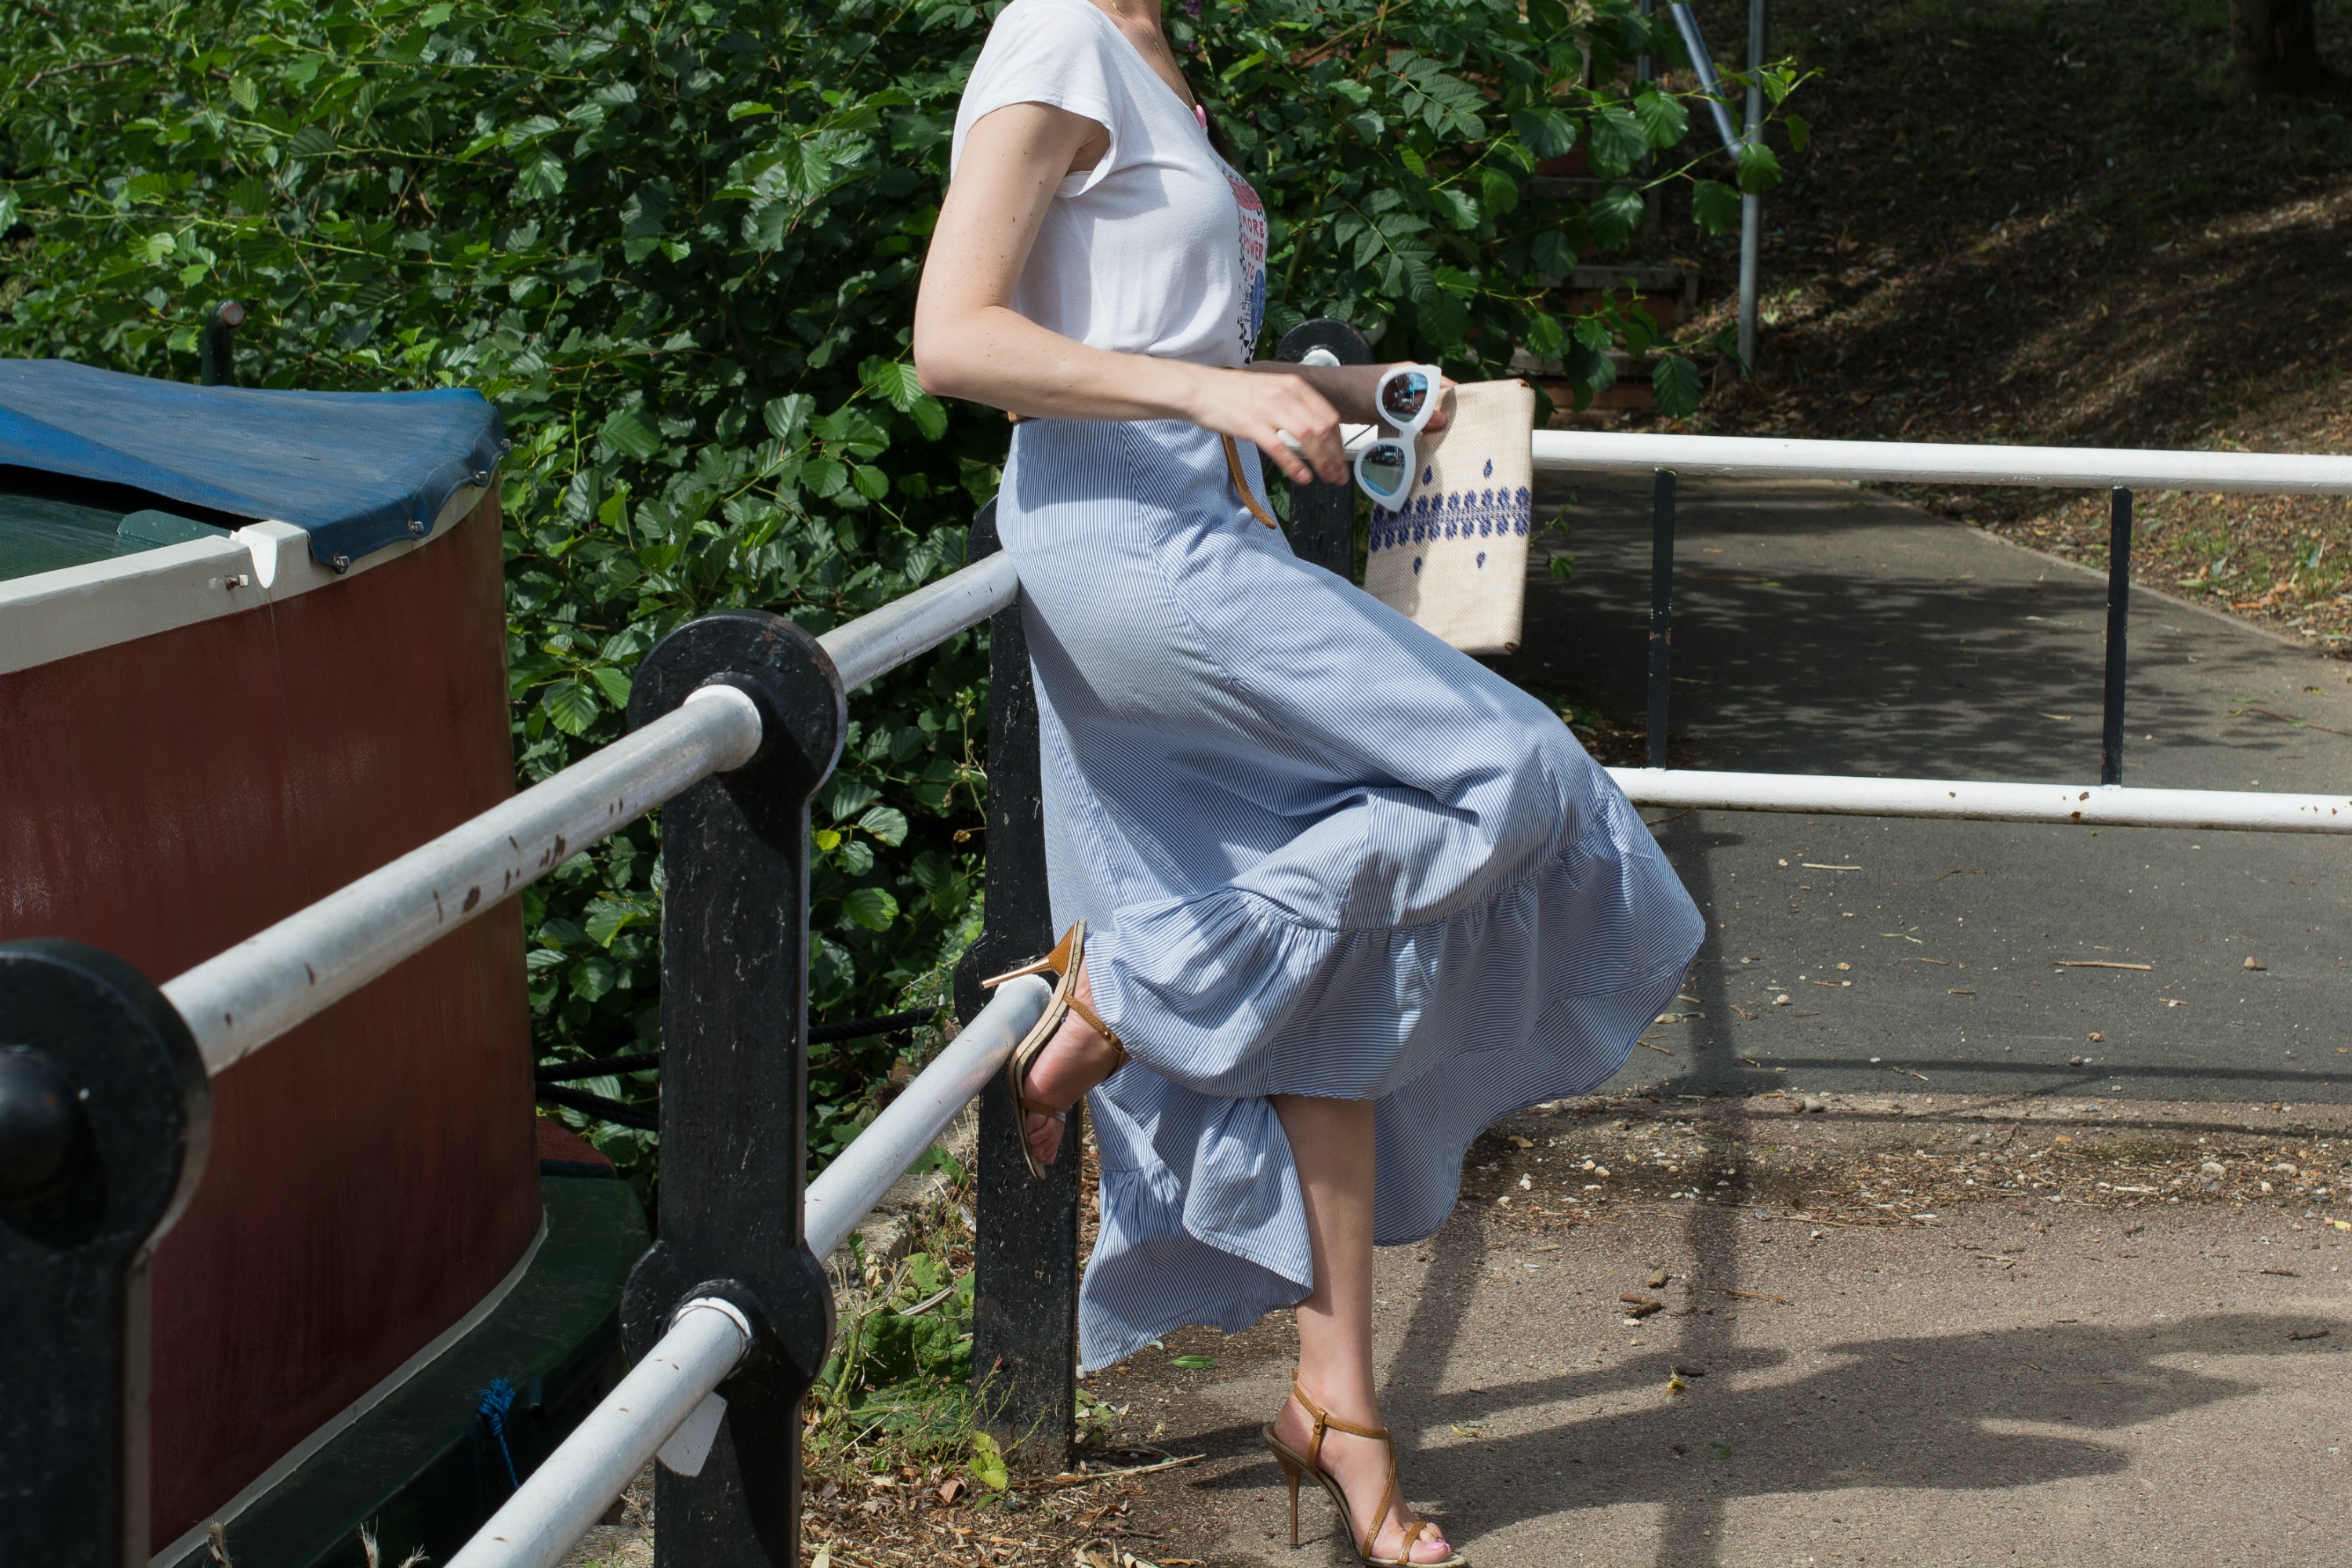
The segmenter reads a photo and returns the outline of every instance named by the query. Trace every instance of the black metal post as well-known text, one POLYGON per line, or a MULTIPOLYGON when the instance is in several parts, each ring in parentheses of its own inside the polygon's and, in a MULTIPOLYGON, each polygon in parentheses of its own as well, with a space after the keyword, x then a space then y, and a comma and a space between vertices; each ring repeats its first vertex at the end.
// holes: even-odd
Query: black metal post
POLYGON ((149 1560, 149 1268, 153 1244, 176 1216, 202 1172, 210 1123, 209 1089, 201 1057, 184 1023, 153 985, 126 963, 98 950, 59 941, 0 943, 0 1559, 50 1568, 131 1568, 149 1560))
MULTIPOLYGON (((1295 553, 1301 559, 1321 566, 1349 582, 1355 582, 1354 537, 1354 485, 1345 479, 1338 485, 1318 482, 1292 488, 1288 536, 1295 553)), ((1294 328, 1280 340, 1276 357, 1297 363, 1318 348, 1326 351, 1343 366, 1370 363, 1370 349, 1356 329, 1335 319, 1318 318, 1294 328)))
POLYGON ((1654 473, 1652 579, 1647 691, 1647 765, 1657 769, 1666 766, 1675 535, 1675 475, 1672 469, 1658 469, 1654 473))
POLYGON ((845 690, 830 658, 813 638, 784 618, 732 611, 695 620, 663 640, 639 666, 628 712, 634 729, 677 709, 697 688, 716 682, 741 689, 761 707, 765 744, 751 763, 679 795, 663 809, 662 1153, 658 1238, 632 1272, 623 1304, 623 1329, 633 1358, 646 1353, 680 1305, 696 1295, 722 1295, 745 1310, 757 1330, 752 1355, 719 1392, 730 1403, 719 1438, 695 1478, 661 1468, 656 1479, 657 1562, 664 1568, 799 1568, 801 1401, 826 1355, 834 1326, 831 1286, 804 1234, 809 800, 837 762, 845 723, 845 690))
POLYGON ((244 322, 247 311, 241 302, 232 300, 216 302, 206 310, 200 339, 200 383, 205 386, 234 385, 234 330, 244 322))
POLYGON ((2117 486, 2111 491, 2111 521, 2102 743, 2102 784, 2117 786, 2122 784, 2133 504, 2132 490, 2117 486))
MULTIPOLYGON (((1026 1465, 1057 1470, 1067 1467, 1074 1440, 1083 1105, 1071 1115, 1059 1155, 1043 1180, 1030 1179, 1021 1151, 1023 1120, 1001 1078, 981 1094, 977 1171, 973 1348, 980 1424, 1026 1465)), ((986 928, 961 962, 956 977, 956 1011, 967 1022, 986 1004, 979 981, 1045 952, 1054 941, 1042 817, 1038 711, 1019 604, 991 620, 990 711, 985 847, 986 928)), ((992 500, 975 517, 967 553, 975 562, 1000 550, 992 500)))

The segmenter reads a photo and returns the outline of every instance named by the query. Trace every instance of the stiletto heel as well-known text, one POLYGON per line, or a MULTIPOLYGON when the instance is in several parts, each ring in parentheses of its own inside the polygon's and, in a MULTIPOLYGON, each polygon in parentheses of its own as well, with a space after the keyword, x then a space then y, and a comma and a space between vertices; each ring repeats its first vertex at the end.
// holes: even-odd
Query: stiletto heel
POLYGON ((1278 1437, 1272 1424, 1262 1429, 1262 1441, 1281 1466, 1291 1487, 1292 1547, 1299 1545, 1297 1511, 1298 1481, 1302 1471, 1314 1477, 1333 1501, 1348 1531, 1349 1545, 1364 1568, 1468 1568, 1468 1560, 1457 1552, 1429 1563, 1416 1563, 1410 1557, 1414 1545, 1430 1530, 1427 1521, 1417 1519, 1402 1529, 1399 1557, 1373 1556, 1372 1546, 1393 1509, 1402 1500, 1395 1460, 1395 1442, 1387 1429, 1360 1426, 1339 1420, 1317 1405, 1296 1380, 1291 1393, 1313 1421, 1313 1433, 1307 1454, 1301 1455, 1278 1437), (1335 1478, 1318 1464, 1323 1440, 1327 1429, 1387 1443, 1390 1452, 1389 1476, 1381 1499, 1360 1541, 1354 1540, 1351 1510, 1345 1492, 1335 1478))
POLYGON ((1298 1501, 1301 1470, 1280 1452, 1276 1450, 1276 1457, 1285 1475, 1288 1486, 1290 1518, 1290 1544, 1295 1550, 1299 1544, 1298 1501))
MULTIPOLYGON (((1031 1100, 1024 1091, 1028 1073, 1070 1013, 1074 1012, 1107 1041, 1114 1054, 1113 1072, 1130 1059, 1118 1037, 1106 1025, 1095 1010, 1073 993, 1084 958, 1086 923, 1079 920, 1067 930, 1047 955, 982 982, 982 989, 992 989, 1015 977, 1051 973, 1056 980, 1047 1005, 1040 1019, 1006 1060, 1005 1078, 1019 1110, 1046 1116, 1066 1122, 1068 1111, 1031 1100)), ((1022 1141, 1023 1155, 1033 1178, 1043 1178, 1046 1169, 1030 1150, 1024 1130, 1022 1141)))

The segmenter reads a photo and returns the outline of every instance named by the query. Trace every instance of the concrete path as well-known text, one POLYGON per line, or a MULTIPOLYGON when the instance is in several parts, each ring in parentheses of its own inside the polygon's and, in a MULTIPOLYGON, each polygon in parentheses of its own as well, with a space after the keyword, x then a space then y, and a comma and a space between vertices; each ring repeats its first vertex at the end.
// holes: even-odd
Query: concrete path
MULTIPOLYGON (((2294 1101, 2352 1100, 2352 839, 1698 812, 1665 821, 1659 833, 1711 928, 1685 1016, 1654 1031, 1614 1086, 1750 1093, 1764 1087, 2294 1101), (2147 968, 2060 967, 2059 960, 2147 968)), ((2105 578, 1853 487, 1685 482, 1681 491, 1671 739, 1675 766, 2095 784, 2098 777, 2105 578)), ((2132 784, 2325 792, 2352 789, 2352 669, 2221 616, 2145 590, 2134 595, 2126 782, 2132 784)), ((1498 667, 1526 683, 1580 691, 1622 719, 1643 714, 1650 522, 1646 481, 1576 486, 1566 545, 1577 567, 1566 584, 1533 567, 1526 647, 1498 667)))
MULTIPOLYGON (((2352 1562, 2352 1423, 2341 1394, 2352 1324, 2352 1239, 2320 1214, 2224 1195, 2173 1205, 2094 1188, 2102 1171, 2143 1194, 2169 1184, 2108 1167, 2166 1158, 2149 1141, 2168 1138, 2190 1174, 2229 1122, 2168 1116, 2109 1136, 2001 1117, 1979 1105, 1939 1121, 1914 1102, 1797 1117, 1738 1100, 1644 1100, 1513 1121, 1474 1151, 1463 1207, 1431 1244, 1381 1252, 1375 1275, 1387 1419, 1402 1438, 1408 1495, 1441 1518, 1478 1568, 1741 1568, 1768 1564, 2006 1564, 2075 1568, 2352 1562), (1936 1215, 1913 1222, 1859 1205, 1876 1223, 1790 1215, 1776 1181, 1853 1181, 1945 1184, 1936 1215), (1603 1200, 1562 1163, 1596 1151, 1615 1163, 1612 1192, 1643 1163, 1660 1173, 1647 1190, 1603 1200), (1954 1199, 1959 1171, 1999 1168, 2030 1191, 1954 1199), (1672 1199, 1704 1133, 1709 1197, 1672 1199), (1660 1300, 1664 1310, 1628 1322, 1626 1296, 1660 1300), (2076 1168, 2043 1184, 2053 1153, 2076 1168)), ((1124 1548, 1154 1561, 1313 1568, 1349 1562, 1320 1495, 1302 1499, 1307 1544, 1290 1550, 1281 1479, 1255 1436, 1283 1397, 1297 1342, 1286 1312, 1232 1339, 1192 1330, 1091 1381, 1141 1436, 1202 1462, 1160 1478, 1124 1548)), ((2268 1131, 2238 1140, 2231 1162, 2252 1192, 2247 1150, 2278 1142, 2268 1131)), ((2301 1138, 2333 1168, 2345 1129, 2301 1138)))

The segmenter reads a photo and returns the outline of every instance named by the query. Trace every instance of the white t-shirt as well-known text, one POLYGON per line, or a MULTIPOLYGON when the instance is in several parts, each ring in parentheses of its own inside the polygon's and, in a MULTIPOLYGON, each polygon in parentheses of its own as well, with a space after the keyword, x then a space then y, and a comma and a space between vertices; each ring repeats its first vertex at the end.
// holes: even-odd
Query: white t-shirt
POLYGON ((1014 0, 995 21, 961 101, 951 147, 951 171, 973 124, 993 110, 1024 101, 1047 104, 1094 121, 1109 132, 1110 147, 1096 168, 1063 179, 1014 290, 1012 308, 1039 325, 1094 347, 1231 368, 1252 359, 1264 314, 1267 218, 1256 192, 1216 153, 1191 108, 1154 72, 1112 19, 1087 0, 1014 0))

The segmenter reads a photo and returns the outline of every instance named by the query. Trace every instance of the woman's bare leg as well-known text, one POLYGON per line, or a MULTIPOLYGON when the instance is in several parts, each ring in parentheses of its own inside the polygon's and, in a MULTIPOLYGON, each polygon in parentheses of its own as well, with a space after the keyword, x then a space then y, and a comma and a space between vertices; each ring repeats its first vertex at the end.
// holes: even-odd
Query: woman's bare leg
MULTIPOLYGON (((1382 1427, 1372 1369, 1371 1283, 1374 1158, 1373 1102, 1278 1094, 1271 1100, 1289 1142, 1304 1199, 1315 1284, 1297 1310, 1300 1344, 1297 1382, 1329 1415, 1360 1426, 1382 1427)), ((1330 1430, 1324 1437, 1319 1458, 1350 1500, 1352 1539, 1360 1543, 1386 1484, 1390 1457, 1387 1444, 1330 1430)), ((1306 1453, 1312 1436, 1312 1420, 1296 1400, 1288 1400, 1276 1423, 1277 1435, 1296 1450, 1306 1453)), ((1401 1496, 1372 1544, 1375 1556, 1397 1556, 1403 1530, 1414 1518, 1401 1496)), ((1432 1526, 1414 1545, 1411 1560, 1434 1562, 1447 1557, 1451 1550, 1432 1526)))

